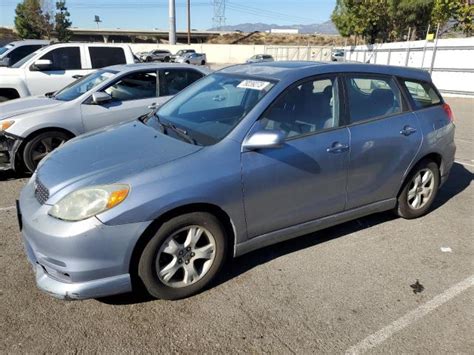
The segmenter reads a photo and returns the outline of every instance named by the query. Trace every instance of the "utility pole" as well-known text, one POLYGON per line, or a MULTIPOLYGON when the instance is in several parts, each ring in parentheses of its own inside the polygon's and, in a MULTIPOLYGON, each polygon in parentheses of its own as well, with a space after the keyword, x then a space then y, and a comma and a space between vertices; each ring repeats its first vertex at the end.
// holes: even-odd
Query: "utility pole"
POLYGON ((191 43, 191 19, 190 0, 187 0, 187 40, 189 46, 191 43))
POLYGON ((213 0, 214 14, 213 19, 212 17, 213 23, 213 27, 218 30, 221 30, 224 25, 225 27, 225 20, 226 22, 225 13, 226 4, 225 0, 213 0))
POLYGON ((176 43, 176 17, 175 4, 175 0, 169 0, 169 44, 171 45, 175 45, 176 43))
POLYGON ((432 55, 430 67, 429 73, 432 74, 434 66, 436 53, 437 49, 438 39, 439 33, 439 29, 440 25, 438 22, 436 32, 434 45, 432 55))

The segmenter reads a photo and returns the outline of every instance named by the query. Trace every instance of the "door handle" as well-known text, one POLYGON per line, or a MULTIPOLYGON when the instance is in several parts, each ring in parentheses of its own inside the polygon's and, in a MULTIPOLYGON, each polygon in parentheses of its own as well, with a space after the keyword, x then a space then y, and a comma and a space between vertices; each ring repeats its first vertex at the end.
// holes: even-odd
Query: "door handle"
POLYGON ((72 78, 75 79, 79 79, 83 77, 83 75, 73 75, 72 78))
POLYGON ((342 144, 339 142, 335 142, 329 147, 325 150, 329 153, 341 153, 345 152, 349 150, 349 146, 344 144, 342 144))
POLYGON ((403 136, 408 136, 416 132, 417 130, 414 128, 408 125, 404 127, 400 132, 400 134, 405 135, 403 136))

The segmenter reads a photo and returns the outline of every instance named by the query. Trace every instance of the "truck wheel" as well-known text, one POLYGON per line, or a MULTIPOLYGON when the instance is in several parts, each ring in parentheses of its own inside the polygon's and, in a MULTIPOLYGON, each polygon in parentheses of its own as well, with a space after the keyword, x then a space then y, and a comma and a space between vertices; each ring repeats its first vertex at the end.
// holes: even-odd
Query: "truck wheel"
POLYGON ((172 300, 184 298, 194 294, 200 291, 209 284, 219 271, 224 262, 227 246, 227 242, 222 225, 214 215, 202 212, 194 212, 181 215, 169 220, 162 225, 145 247, 139 261, 138 270, 138 275, 149 293, 156 298, 172 300))
POLYGON ((48 131, 37 135, 28 140, 25 145, 23 151, 23 161, 26 168, 30 172, 34 172, 39 162, 48 154, 65 143, 65 142, 71 138, 68 134, 60 131, 48 131))

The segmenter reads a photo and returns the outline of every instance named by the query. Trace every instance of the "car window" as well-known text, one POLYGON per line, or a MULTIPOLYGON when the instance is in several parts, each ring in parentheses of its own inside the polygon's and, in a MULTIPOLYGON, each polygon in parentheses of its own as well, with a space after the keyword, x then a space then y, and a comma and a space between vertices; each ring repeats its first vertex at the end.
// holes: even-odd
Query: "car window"
POLYGON ((353 76, 349 76, 345 78, 348 95, 348 107, 350 115, 350 119, 351 123, 357 122, 377 117, 386 116, 402 112, 401 97, 401 93, 393 79, 389 77, 379 77, 353 76))
POLYGON ((42 45, 23 45, 25 46, 18 47, 7 54, 7 57, 10 58, 9 65, 12 65, 18 62, 18 61, 42 47, 42 45))
POLYGON ((104 90, 107 93, 112 97, 113 101, 122 101, 135 100, 156 97, 157 95, 157 76, 156 71, 150 71, 148 72, 139 72, 128 74, 104 90))
POLYGON ((235 75, 221 74, 216 73, 206 76, 187 89, 181 92, 161 107, 157 114, 163 122, 170 122, 187 131, 200 145, 211 145, 219 141, 229 133, 240 121, 274 86, 274 82, 235 75))
POLYGON ((415 104, 417 109, 423 108, 435 105, 441 103, 441 99, 431 84, 425 82, 403 81, 407 89, 415 104))
POLYGON ((339 125, 339 98, 336 78, 327 78, 318 80, 310 80, 296 86, 293 86, 286 90, 264 114, 260 120, 263 129, 268 130, 282 130, 288 138, 295 137, 328 129, 338 127, 339 125))
POLYGON ((91 60, 92 68, 102 68, 108 66, 119 64, 125 64, 126 62, 125 54, 123 48, 115 47, 99 47, 93 46, 89 47, 89 51, 91 60))
POLYGON ((81 69, 80 47, 64 47, 60 48, 54 49, 44 55, 40 59, 46 59, 52 61, 52 67, 48 71, 53 71, 70 70, 81 69))
POLYGON ((69 101, 73 100, 77 98, 83 94, 97 86, 101 83, 114 77, 117 73, 116 71, 108 70, 98 70, 75 81, 70 84, 56 93, 53 97, 54 99, 62 101, 69 101))
POLYGON ((184 69, 165 69, 160 71, 160 96, 167 96, 176 94, 191 84, 204 76, 203 74, 198 72, 194 70, 184 69))

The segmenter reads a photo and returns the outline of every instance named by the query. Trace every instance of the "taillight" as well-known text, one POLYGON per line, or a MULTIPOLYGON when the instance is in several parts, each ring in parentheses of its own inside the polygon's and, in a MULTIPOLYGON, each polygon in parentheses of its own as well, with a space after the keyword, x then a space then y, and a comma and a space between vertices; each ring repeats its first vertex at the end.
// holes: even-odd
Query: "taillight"
POLYGON ((450 106, 446 103, 445 102, 442 106, 450 121, 453 122, 454 120, 454 115, 450 106))

